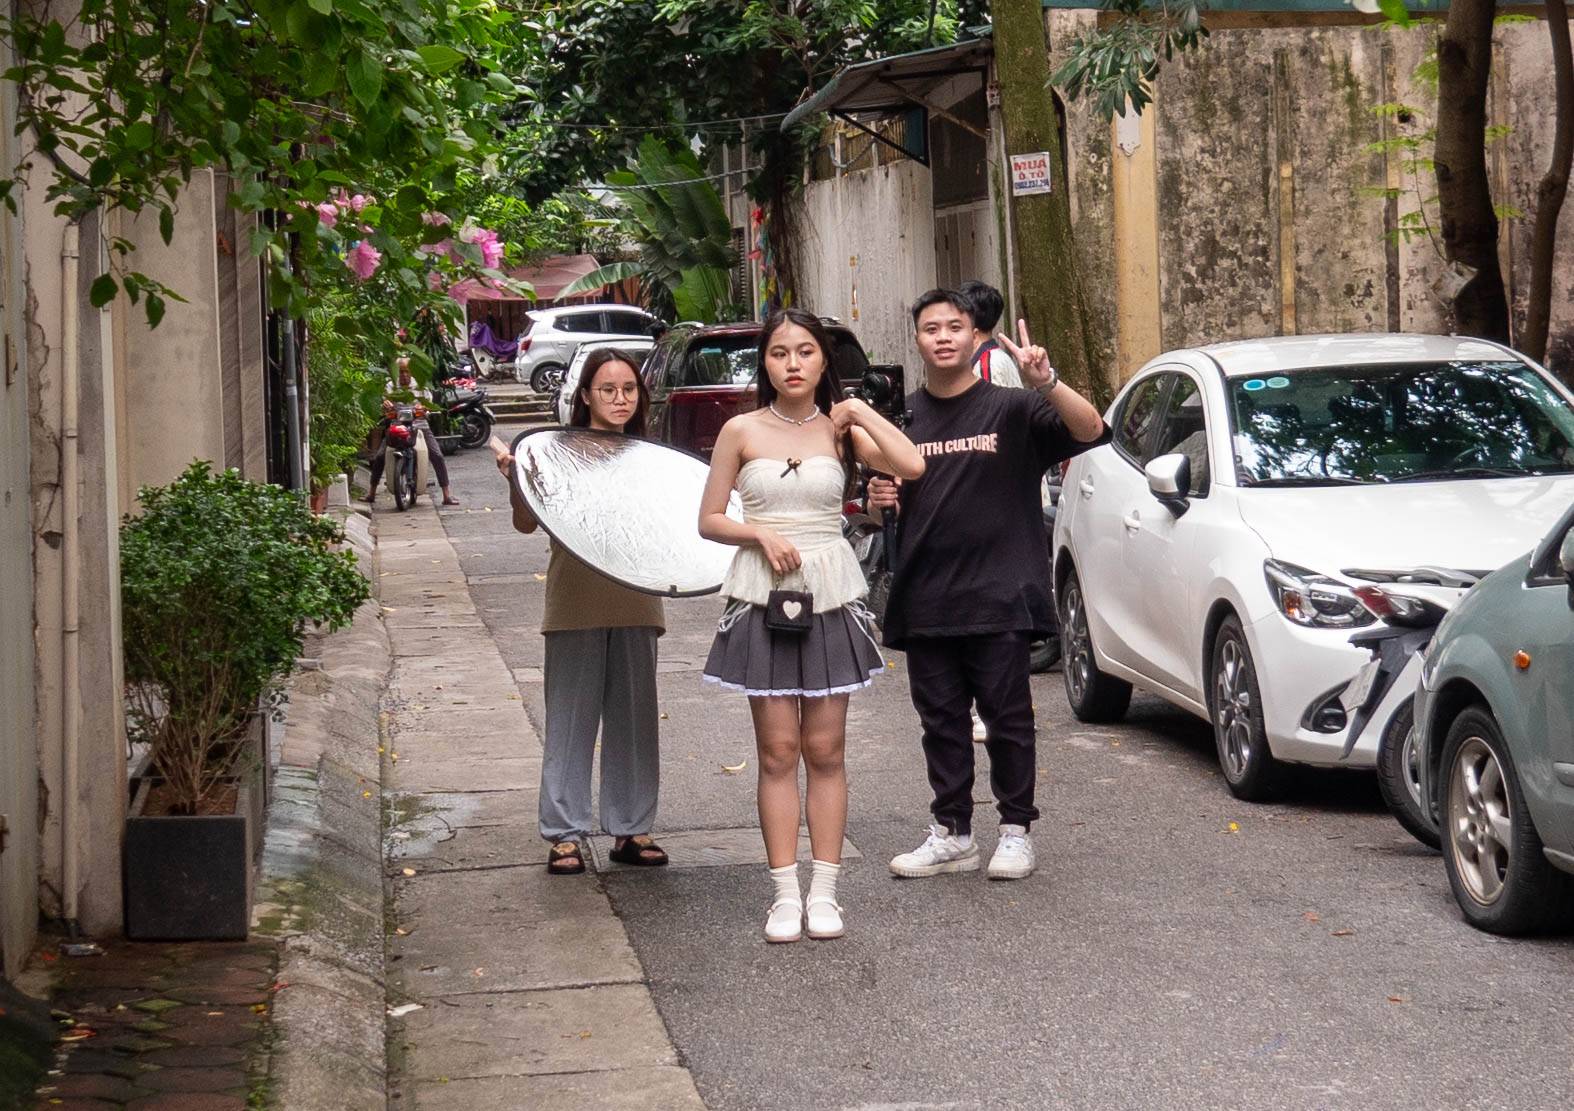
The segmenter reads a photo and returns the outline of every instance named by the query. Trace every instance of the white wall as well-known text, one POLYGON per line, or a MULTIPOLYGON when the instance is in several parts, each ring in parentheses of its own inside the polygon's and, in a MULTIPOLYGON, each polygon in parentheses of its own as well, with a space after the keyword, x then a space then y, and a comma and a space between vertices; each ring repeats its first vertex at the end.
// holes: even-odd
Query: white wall
POLYGON ((800 305, 818 314, 837 317, 854 330, 873 362, 900 362, 908 369, 909 386, 915 385, 920 364, 913 343, 909 308, 916 297, 936 285, 935 227, 930 170, 917 162, 906 160, 829 180, 813 182, 806 188, 800 305))

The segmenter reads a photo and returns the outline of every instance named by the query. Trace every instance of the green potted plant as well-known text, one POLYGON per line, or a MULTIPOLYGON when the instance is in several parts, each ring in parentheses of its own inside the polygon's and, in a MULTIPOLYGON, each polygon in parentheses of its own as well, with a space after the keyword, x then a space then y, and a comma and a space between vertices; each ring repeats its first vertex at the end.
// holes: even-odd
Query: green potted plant
POLYGON ((147 764, 136 785, 123 848, 126 936, 151 939, 244 938, 249 925, 252 866, 260 842, 261 792, 258 774, 266 763, 259 709, 277 703, 283 682, 293 669, 308 620, 329 631, 346 624, 371 592, 351 553, 333 549, 344 536, 334 520, 312 514, 295 494, 196 461, 170 485, 140 490, 141 513, 123 520, 120 544, 124 665, 128 696, 128 733, 147 747, 147 764))

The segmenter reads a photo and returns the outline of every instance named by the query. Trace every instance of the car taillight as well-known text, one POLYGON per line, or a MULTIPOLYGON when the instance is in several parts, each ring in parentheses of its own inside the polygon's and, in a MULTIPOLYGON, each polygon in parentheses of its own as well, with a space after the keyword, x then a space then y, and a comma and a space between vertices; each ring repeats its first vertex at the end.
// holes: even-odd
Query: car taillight
POLYGON ((1425 627, 1438 623, 1444 614, 1443 608, 1423 599, 1389 592, 1375 586, 1364 585, 1352 588, 1352 592, 1366 610, 1387 624, 1410 627, 1425 627))
POLYGON ((402 441, 409 441, 411 437, 411 431, 406 425, 394 424, 388 430, 388 434, 392 439, 402 441))
POLYGON ((520 355, 528 352, 532 341, 529 336, 523 336, 518 342, 517 351, 520 355))

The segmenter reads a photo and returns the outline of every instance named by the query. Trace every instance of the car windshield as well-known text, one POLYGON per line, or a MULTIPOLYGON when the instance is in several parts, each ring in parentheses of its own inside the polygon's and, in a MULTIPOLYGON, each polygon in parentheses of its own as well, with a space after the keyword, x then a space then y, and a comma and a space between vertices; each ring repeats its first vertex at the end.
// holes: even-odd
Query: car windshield
POLYGON ((1455 362, 1302 369, 1285 374, 1245 375, 1227 379, 1238 471, 1243 485, 1333 485, 1494 477, 1574 472, 1574 410, 1536 371, 1520 362, 1455 362))
MULTIPOLYGON (((679 384, 686 386, 748 386, 753 384, 758 370, 758 336, 746 334, 706 337, 692 344, 688 350, 679 384)), ((855 339, 850 334, 831 332, 835 348, 833 355, 842 382, 857 381, 868 365, 867 359, 855 339)))

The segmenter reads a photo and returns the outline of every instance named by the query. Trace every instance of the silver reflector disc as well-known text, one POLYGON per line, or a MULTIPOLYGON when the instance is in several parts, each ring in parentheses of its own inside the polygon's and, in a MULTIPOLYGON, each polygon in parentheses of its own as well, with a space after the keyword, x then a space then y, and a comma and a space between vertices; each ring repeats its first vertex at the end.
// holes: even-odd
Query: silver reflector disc
MULTIPOLYGON (((737 548, 706 540, 698 534, 699 507, 709 468, 701 459, 665 445, 617 433, 578 428, 554 428, 524 433, 513 442, 517 480, 527 504, 549 536, 582 562, 620 584, 647 593, 677 597, 709 594, 718 591, 737 548)), ((730 494, 728 516, 743 520, 737 493, 730 494)))

